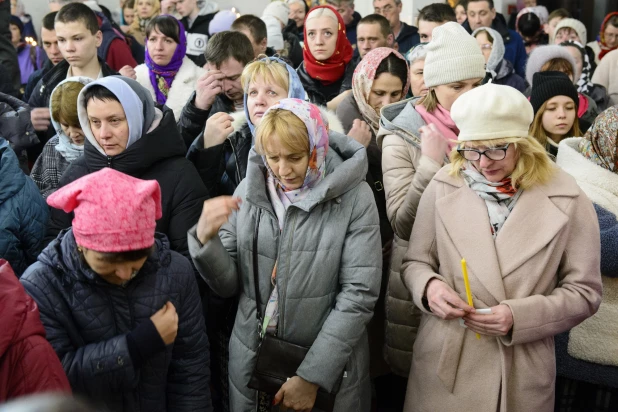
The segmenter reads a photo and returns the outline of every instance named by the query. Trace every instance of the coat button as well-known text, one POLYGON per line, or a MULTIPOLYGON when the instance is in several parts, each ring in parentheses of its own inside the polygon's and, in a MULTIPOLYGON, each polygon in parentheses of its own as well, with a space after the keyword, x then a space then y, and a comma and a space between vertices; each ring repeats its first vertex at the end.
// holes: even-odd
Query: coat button
POLYGON ((117 360, 118 365, 122 366, 124 363, 124 361, 122 357, 120 355, 117 360))

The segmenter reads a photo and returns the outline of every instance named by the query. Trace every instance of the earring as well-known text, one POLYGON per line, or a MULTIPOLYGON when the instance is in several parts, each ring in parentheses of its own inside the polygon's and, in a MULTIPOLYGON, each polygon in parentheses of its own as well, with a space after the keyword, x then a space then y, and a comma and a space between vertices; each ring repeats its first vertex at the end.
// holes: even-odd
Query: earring
POLYGON ((77 248, 77 249, 79 253, 83 253, 83 249, 80 247, 77 248))

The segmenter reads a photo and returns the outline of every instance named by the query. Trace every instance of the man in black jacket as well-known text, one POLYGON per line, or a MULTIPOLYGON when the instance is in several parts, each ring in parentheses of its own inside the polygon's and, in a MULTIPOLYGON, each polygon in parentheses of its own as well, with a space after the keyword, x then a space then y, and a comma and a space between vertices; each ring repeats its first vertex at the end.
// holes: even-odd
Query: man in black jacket
POLYGON ((102 36, 95 13, 86 5, 79 3, 70 3, 65 6, 56 14, 54 26, 60 50, 65 60, 59 63, 45 75, 41 79, 36 85, 28 103, 31 108, 31 120, 39 135, 40 144, 32 148, 28 152, 29 161, 34 162, 41 152, 43 146, 56 132, 50 121, 49 99, 53 90, 62 80, 72 76, 82 76, 94 79, 116 74, 106 63, 97 56, 97 48, 101 45, 102 36))
POLYGON ((32 73, 29 78, 25 90, 24 97, 24 101, 28 101, 35 87, 43 76, 47 74, 51 69, 64 60, 59 47, 54 25, 55 19, 57 12, 50 12, 42 19, 41 35, 40 37, 43 48, 47 55, 48 59, 41 68, 32 73))
POLYGON ((418 33, 418 29, 405 23, 400 20, 400 14, 402 10, 402 5, 401 0, 374 0, 373 4, 375 13, 382 15, 388 19, 398 45, 398 51, 404 55, 414 46, 420 43, 420 37, 418 33))
POLYGON ((243 93, 240 77, 245 66, 254 59, 254 51, 250 40, 243 33, 228 31, 215 34, 210 41, 205 56, 207 62, 205 66, 206 72, 198 79, 196 90, 187 102, 178 121, 178 128, 187 149, 203 130, 207 121, 213 114, 221 112, 230 113, 243 108, 243 93))

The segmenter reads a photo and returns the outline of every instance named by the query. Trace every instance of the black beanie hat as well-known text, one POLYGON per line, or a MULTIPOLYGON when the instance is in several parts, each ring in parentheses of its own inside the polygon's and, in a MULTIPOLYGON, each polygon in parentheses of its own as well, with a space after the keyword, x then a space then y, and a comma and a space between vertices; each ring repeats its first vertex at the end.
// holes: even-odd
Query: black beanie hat
POLYGON ((554 71, 546 71, 542 72, 538 72, 533 75, 533 81, 530 99, 535 115, 546 101, 556 96, 567 96, 573 100, 577 109, 579 101, 577 90, 567 75, 562 72, 554 71))

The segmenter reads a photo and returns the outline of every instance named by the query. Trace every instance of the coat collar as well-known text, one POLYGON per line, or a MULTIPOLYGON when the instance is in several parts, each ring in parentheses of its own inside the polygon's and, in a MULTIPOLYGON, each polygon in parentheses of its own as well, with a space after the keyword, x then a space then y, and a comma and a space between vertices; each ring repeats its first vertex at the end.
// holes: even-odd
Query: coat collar
POLYGON ((519 267, 552 241, 568 221, 568 216, 556 205, 556 197, 579 197, 579 189, 573 179, 558 168, 555 175, 548 183, 525 190, 495 240, 491 237, 488 213, 484 201, 465 185, 461 177, 448 175, 451 166, 447 165, 438 172, 434 179, 447 185, 452 186, 452 190, 446 190, 446 195, 437 200, 436 209, 438 217, 442 221, 461 257, 466 259, 470 275, 471 288, 476 296, 486 304, 492 306, 506 300, 503 279, 519 267))

